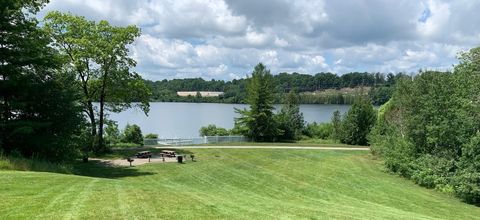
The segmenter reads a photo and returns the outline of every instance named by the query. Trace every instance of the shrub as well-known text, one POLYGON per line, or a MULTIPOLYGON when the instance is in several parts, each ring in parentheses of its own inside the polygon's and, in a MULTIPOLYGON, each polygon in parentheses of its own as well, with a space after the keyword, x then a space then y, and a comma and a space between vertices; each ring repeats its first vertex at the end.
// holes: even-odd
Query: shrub
POLYGON ((470 141, 469 143, 462 147, 463 154, 459 162, 459 169, 457 170, 455 178, 454 177, 455 192, 459 197, 468 202, 473 204, 480 205, 480 133, 477 133, 470 141))
POLYGON ((437 157, 427 154, 419 157, 413 162, 411 179, 416 183, 422 186, 430 188, 436 188, 445 191, 445 189, 451 188, 450 186, 451 178, 453 174, 452 170, 454 170, 454 161, 445 158, 437 157))
POLYGON ((122 138, 121 137, 120 131, 119 131, 117 123, 114 121, 109 120, 105 122, 107 126, 104 131, 105 131, 105 143, 108 145, 114 145, 120 142, 122 138))
POLYGON ((216 127, 216 125, 211 124, 205 127, 201 127, 199 131, 201 137, 202 136, 227 136, 230 134, 228 130, 224 128, 218 127, 216 127))
POLYGON ((134 124, 132 125, 127 124, 125 128, 123 138, 123 142, 128 143, 133 143, 138 144, 143 146, 143 136, 141 130, 139 126, 134 124))
POLYGON ((333 129, 334 131, 333 124, 331 123, 321 123, 317 124, 315 121, 314 123, 310 123, 305 127, 304 131, 303 131, 305 135, 311 138, 329 139, 333 138, 333 129))
POLYGON ((148 139, 158 139, 158 134, 148 133, 150 134, 145 135, 145 138, 148 139))

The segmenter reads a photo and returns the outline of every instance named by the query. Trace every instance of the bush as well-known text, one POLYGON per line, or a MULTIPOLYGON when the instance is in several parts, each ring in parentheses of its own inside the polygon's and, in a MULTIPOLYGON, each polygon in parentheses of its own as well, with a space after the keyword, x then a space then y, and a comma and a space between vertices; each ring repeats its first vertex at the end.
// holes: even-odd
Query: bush
POLYGON ((216 125, 211 124, 205 127, 201 127, 199 131, 201 137, 202 136, 228 136, 230 133, 227 129, 219 127, 216 127, 216 125))
POLYGON ((114 121, 109 120, 105 122, 107 126, 104 131, 105 131, 105 143, 110 146, 115 145, 121 141, 122 139, 117 123, 114 121))
MULTIPOLYGON (((391 137, 387 136, 381 147, 384 148, 384 161, 385 165, 388 169, 401 175, 405 177, 410 177, 412 174, 412 161, 414 157, 413 152, 413 147, 411 143, 400 137, 396 136, 391 137)), ((377 146, 381 143, 376 143, 377 146)))
POLYGON ((453 174, 452 170, 454 170, 454 161, 443 158, 436 157, 432 155, 427 154, 419 157, 413 162, 411 179, 416 183, 422 186, 430 188, 435 188, 439 189, 443 191, 450 191, 451 187, 450 184, 453 174))
POLYGON ((467 202, 480 205, 480 132, 480 112, 478 96, 480 89, 480 76, 476 73, 480 72, 480 48, 476 48, 460 55, 460 64, 455 67, 454 72, 435 72, 431 71, 421 72, 413 79, 402 79, 396 83, 393 98, 379 109, 378 119, 374 128, 369 136, 369 140, 373 145, 372 149, 374 153, 383 156, 386 167, 392 171, 409 178, 420 185, 449 192, 455 192, 457 196, 467 202))
POLYGON ((138 144, 143 146, 143 136, 141 130, 139 126, 134 124, 132 125, 127 124, 124 131, 123 140, 121 140, 125 143, 131 143, 138 144))
POLYGON ((459 162, 459 168, 456 173, 454 180, 455 189, 455 193, 461 198, 466 201, 473 204, 480 205, 480 133, 477 133, 470 141, 469 143, 462 147, 463 154, 459 162))
POLYGON ((148 139, 158 139, 158 134, 148 133, 150 134, 145 135, 145 138, 148 139))
POLYGON ((312 123, 307 124, 303 132, 307 136, 311 138, 318 138, 326 140, 327 139, 332 139, 333 137, 333 124, 331 123, 321 123, 317 124, 316 122, 312 123))

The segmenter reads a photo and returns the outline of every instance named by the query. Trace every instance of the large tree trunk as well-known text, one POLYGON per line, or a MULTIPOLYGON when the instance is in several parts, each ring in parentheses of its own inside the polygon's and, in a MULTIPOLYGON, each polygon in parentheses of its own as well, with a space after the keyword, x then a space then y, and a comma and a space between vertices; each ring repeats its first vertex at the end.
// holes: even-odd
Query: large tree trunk
POLYGON ((99 113, 99 118, 97 138, 97 152, 104 152, 106 149, 103 136, 104 130, 103 125, 104 127, 104 111, 105 105, 106 89, 107 85, 108 75, 109 68, 107 67, 104 72, 100 94, 100 98, 99 102, 100 106, 99 113))
POLYGON ((93 105, 92 101, 88 100, 87 103, 88 114, 87 114, 89 118, 91 125, 91 134, 92 140, 91 145, 89 150, 93 150, 95 147, 95 138, 97 134, 96 129, 97 129, 96 126, 95 111, 94 113, 93 105))
POLYGON ((103 152, 105 149, 105 145, 103 136, 104 128, 103 129, 104 121, 104 108, 105 96, 103 93, 104 93, 102 90, 102 95, 100 97, 100 101, 99 120, 98 127, 97 142, 96 151, 99 152, 103 152))

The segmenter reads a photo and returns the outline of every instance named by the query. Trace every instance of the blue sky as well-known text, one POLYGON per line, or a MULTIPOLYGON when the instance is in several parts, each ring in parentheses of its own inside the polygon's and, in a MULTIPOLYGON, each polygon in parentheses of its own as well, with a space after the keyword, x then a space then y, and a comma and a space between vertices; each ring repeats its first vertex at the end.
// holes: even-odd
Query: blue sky
POLYGON ((457 62, 456 57, 460 51, 479 46, 480 40, 480 0, 458 0, 454 1, 432 0, 341 0, 298 0, 294 1, 278 0, 166 0, 159 1, 147 0, 130 1, 126 0, 52 0, 38 16, 43 17, 47 11, 56 10, 81 15, 93 20, 107 20, 113 24, 121 26, 133 24, 142 28, 142 34, 131 47, 131 54, 138 62, 136 69, 145 78, 156 80, 162 79, 200 77, 229 80, 244 77, 251 72, 255 64, 262 61, 275 74, 279 72, 297 72, 311 74, 328 71, 340 74, 352 71, 385 72, 402 72, 413 73, 421 69, 448 70, 457 62))

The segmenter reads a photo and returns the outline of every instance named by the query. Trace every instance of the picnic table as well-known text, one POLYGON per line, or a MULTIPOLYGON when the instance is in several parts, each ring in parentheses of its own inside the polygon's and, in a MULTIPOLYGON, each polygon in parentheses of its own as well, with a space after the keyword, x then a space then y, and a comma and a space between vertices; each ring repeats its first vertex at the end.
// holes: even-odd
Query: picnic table
POLYGON ((167 157, 174 157, 176 156, 175 151, 169 150, 162 150, 161 152, 162 156, 167 157))
POLYGON ((150 158, 152 155, 153 154, 149 151, 140 151, 142 152, 138 152, 136 155, 137 158, 150 158))

